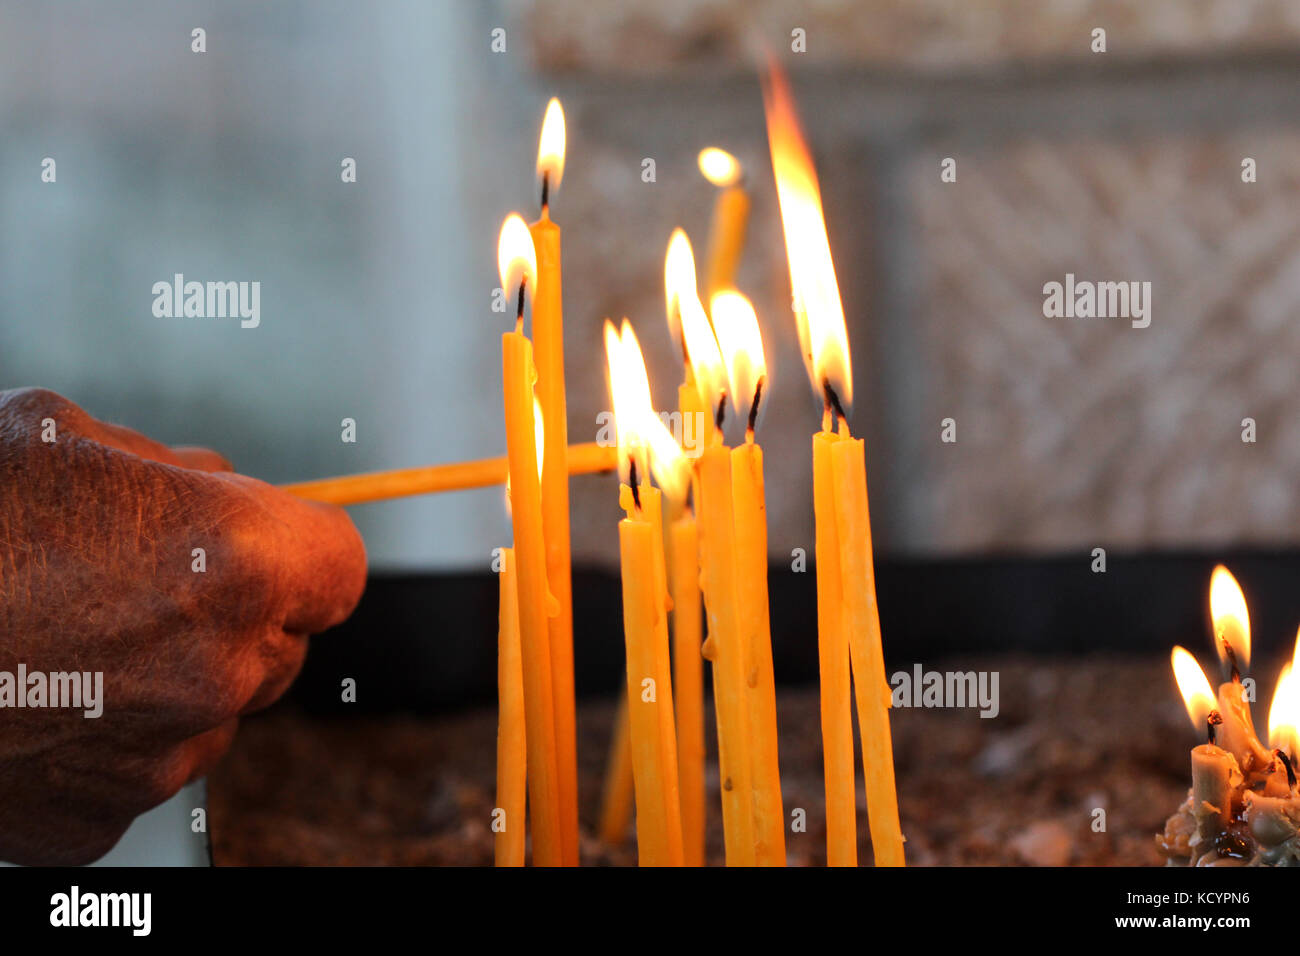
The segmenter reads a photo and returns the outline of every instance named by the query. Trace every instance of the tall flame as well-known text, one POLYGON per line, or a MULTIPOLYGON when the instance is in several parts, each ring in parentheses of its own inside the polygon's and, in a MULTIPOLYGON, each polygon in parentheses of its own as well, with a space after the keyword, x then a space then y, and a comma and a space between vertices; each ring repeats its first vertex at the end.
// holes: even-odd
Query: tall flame
POLYGON ((732 405, 738 415, 747 416, 767 375, 763 345, 756 313, 749 299, 739 292, 728 290, 715 294, 711 300, 711 314, 718 344, 725 363, 732 405))
POLYGON ((681 229, 676 229, 671 236, 665 262, 665 290, 671 330, 675 319, 677 323, 674 338, 680 335, 693 370, 696 386, 702 402, 714 414, 727 390, 725 368, 714 332, 697 292, 695 265, 689 240, 681 229))
POLYGON ((665 302, 670 333, 674 341, 680 343, 681 338, 680 299, 685 297, 698 299, 697 280, 692 248, 687 234, 679 227, 672 232, 666 252, 664 270, 665 302))
POLYGON ((723 188, 736 184, 740 179, 743 172, 740 162, 729 152, 717 147, 708 147, 700 152, 698 158, 699 169, 706 179, 714 185, 723 188))
POLYGON ((498 268, 503 290, 508 298, 514 296, 522 285, 532 289, 535 284, 537 272, 536 252, 530 231, 521 216, 512 212, 504 221, 500 230, 498 248, 498 268))
POLYGON ((684 497, 689 480, 686 459, 672 432, 654 411, 642 352, 631 324, 625 318, 619 330, 606 318, 604 332, 610 390, 613 401, 618 444, 618 463, 620 478, 630 484, 630 464, 636 462, 638 483, 649 481, 651 467, 661 488, 671 497, 684 497))
POLYGON ((1216 707, 1216 698, 1209 682, 1200 666, 1192 654, 1179 645, 1174 647, 1171 657, 1172 668, 1189 717, 1194 727, 1199 731, 1204 731, 1208 715, 1216 707))
POLYGON ((852 377, 845 320, 827 234, 817 175, 802 132, 788 80, 774 61, 769 66, 763 88, 769 142, 782 221, 799 340, 814 391, 820 399, 824 393, 824 384, 829 384, 846 410, 852 399, 852 377))
POLYGON ((549 190, 553 192, 560 186, 564 170, 566 149, 566 128, 563 110, 558 98, 552 98, 547 105, 540 136, 536 170, 539 181, 545 181, 549 190))
POLYGON ((1249 617, 1244 595, 1236 579, 1224 565, 1218 565, 1212 573, 1210 587, 1210 609, 1216 650, 1222 663, 1227 667, 1228 657, 1224 643, 1230 645, 1240 670, 1245 671, 1249 667, 1251 651, 1251 639, 1249 617))

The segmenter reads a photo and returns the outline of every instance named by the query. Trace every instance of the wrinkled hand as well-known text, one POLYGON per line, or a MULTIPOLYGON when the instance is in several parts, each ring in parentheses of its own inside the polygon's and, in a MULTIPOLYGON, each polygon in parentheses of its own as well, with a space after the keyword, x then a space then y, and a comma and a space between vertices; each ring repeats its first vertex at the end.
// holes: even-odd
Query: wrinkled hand
POLYGON ((355 607, 364 586, 366 563, 362 540, 343 510, 299 500, 267 484, 232 473, 222 457, 201 449, 170 449, 127 429, 96 421, 72 403, 47 390, 0 391, 0 673, 103 672, 102 716, 87 719, 82 708, 0 708, 0 860, 22 863, 85 863, 111 849, 134 818, 208 771, 230 744, 239 716, 266 706, 285 691, 301 668, 308 636, 342 622, 355 607))

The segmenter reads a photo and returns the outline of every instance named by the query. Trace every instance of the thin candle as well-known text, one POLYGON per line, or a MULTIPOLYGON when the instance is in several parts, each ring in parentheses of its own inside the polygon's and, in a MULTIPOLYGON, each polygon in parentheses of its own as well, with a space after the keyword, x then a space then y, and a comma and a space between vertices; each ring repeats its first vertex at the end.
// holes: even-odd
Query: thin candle
MULTIPOLYGON (((333 477, 283 485, 285 491, 304 499, 345 506, 403 497, 459 491, 505 484, 508 477, 508 459, 505 455, 486 459, 333 477)), ((570 445, 565 458, 569 476, 611 472, 617 467, 617 449, 591 442, 570 445)))
MULTIPOLYGON (((671 595, 674 603, 672 620, 674 687, 677 710, 678 751, 685 861, 688 866, 704 866, 707 822, 707 800, 705 778, 704 678, 702 648, 704 639, 702 593, 700 588, 699 529, 694 507, 685 495, 669 499, 669 545, 667 553, 671 595)), ((665 302, 670 334, 682 350, 685 379, 678 389, 679 439, 687 456, 697 456, 712 438, 713 416, 703 408, 682 338, 679 299, 681 295, 697 296, 693 256, 685 232, 677 228, 671 235, 665 258, 665 302)), ((693 499, 698 501, 698 481, 692 468, 693 499)))
MULTIPOLYGON (((852 783, 852 766, 843 766, 844 715, 839 706, 843 689, 841 640, 846 640, 860 726, 870 830, 876 865, 904 866, 903 838, 899 820, 888 709, 891 703, 884 668, 874 574, 863 442, 850 437, 845 412, 852 400, 852 382, 846 326, 826 230, 816 173, 802 133, 788 83, 773 61, 762 85, 769 140, 787 254, 797 330, 813 389, 823 403, 823 431, 814 441, 814 492, 820 537, 826 512, 825 492, 819 509, 816 488, 831 489, 839 569, 819 566, 819 623, 837 611, 820 603, 837 595, 843 607, 842 633, 819 627, 819 641, 837 643, 820 651, 823 673, 833 684, 823 687, 823 705, 828 695, 837 709, 823 709, 823 743, 826 755, 827 812, 845 813, 847 806, 843 793, 852 783), (840 588, 822 587, 820 577, 838 570, 840 588), (838 438, 831 439, 836 419, 840 424, 838 438), (815 451, 820 440, 830 454, 815 451)), ((840 818, 828 827, 828 860, 851 864, 856 851, 849 820, 840 818)), ((825 542, 818 537, 819 555, 825 542)))
POLYGON ((627 670, 628 725, 635 786, 638 857, 642 866, 681 866, 683 853, 667 622, 669 602, 664 565, 660 491, 649 484, 649 446, 655 442, 676 444, 653 412, 639 346, 627 322, 619 332, 606 320, 605 341, 618 438, 621 478, 620 503, 627 515, 619 524, 620 554, 627 670))
POLYGON ((710 232, 707 257, 705 301, 711 304, 713 297, 720 292, 735 286, 735 274, 744 246, 750 207, 750 199, 744 187, 743 169, 738 159, 726 151, 716 147, 710 147, 699 152, 698 163, 701 173, 719 190, 715 202, 710 232))
POLYGON ((729 393, 734 411, 746 422, 745 442, 731 450, 733 520, 736 548, 737 576, 753 769, 755 852, 757 865, 782 866, 786 863, 784 829, 785 825, 778 756, 778 728, 769 613, 766 511, 762 448, 755 439, 755 426, 768 375, 757 317, 747 297, 733 290, 714 295, 711 305, 712 323, 726 367, 729 393))
POLYGON ((561 256, 561 231, 550 215, 550 204, 562 180, 566 148, 566 133, 563 110, 554 97, 547 106, 539 142, 537 172, 540 184, 540 216, 529 228, 536 250, 538 274, 533 301, 532 326, 537 378, 536 389, 546 430, 552 439, 547 443, 541 490, 542 522, 545 539, 547 576, 556 611, 549 621, 563 850, 566 865, 578 865, 578 823, 576 741, 573 654, 569 497, 567 451, 567 415, 563 339, 561 256))
POLYGON ((697 461, 696 508, 699 532, 701 579, 709 635, 704 645, 704 658, 712 662, 726 859, 728 865, 749 866, 757 864, 752 734, 749 708, 747 650, 742 615, 733 498, 731 451, 722 445, 721 420, 725 412, 726 388, 724 364, 714 333, 696 293, 684 280, 676 284, 681 331, 701 406, 715 409, 715 428, 710 445, 704 448, 697 461))
POLYGON ((525 861, 526 745, 524 694, 518 611, 517 588, 513 549, 507 548, 501 550, 499 578, 498 677, 499 714, 497 748, 497 793, 493 824, 495 865, 500 867, 523 866, 525 861))

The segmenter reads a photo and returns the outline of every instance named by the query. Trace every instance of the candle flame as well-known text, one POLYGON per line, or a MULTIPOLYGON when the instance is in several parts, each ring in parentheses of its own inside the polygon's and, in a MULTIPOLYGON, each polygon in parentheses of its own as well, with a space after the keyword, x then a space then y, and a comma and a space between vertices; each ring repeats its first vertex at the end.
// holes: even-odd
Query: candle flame
POLYGON ((725 363, 732 405, 738 415, 747 417, 761 384, 765 383, 767 373, 762 340, 756 313, 749 299, 737 291, 727 290, 715 294, 710 302, 713 325, 720 351, 725 363))
POLYGON ((1268 718, 1268 737, 1270 747, 1292 754, 1296 753, 1297 729, 1300 723, 1300 674, 1294 671, 1292 664, 1288 663, 1284 665, 1280 673, 1271 703, 1268 718))
POLYGON ((845 319, 826 230, 822 202, 816 172, 802 131, 788 81, 775 62, 771 62, 763 87, 767 128, 790 275, 792 299, 800 345, 814 391, 820 400, 828 383, 846 410, 852 401, 852 377, 845 319))
POLYGON ((1210 607, 1216 650, 1222 663, 1227 667, 1228 657, 1224 644, 1225 640, 1230 645, 1240 670, 1244 672, 1250 667, 1251 641, 1249 617, 1244 595, 1236 579, 1225 566, 1219 565, 1212 572, 1210 587, 1210 607))
POLYGON ((684 297, 698 297, 696 272, 692 248, 688 237, 682 228, 676 228, 671 235, 666 252, 664 269, 665 299, 669 329, 674 342, 681 343, 681 324, 679 308, 679 300, 684 297))
POLYGON ((1171 661, 1175 678, 1189 717, 1197 730, 1203 732, 1210 712, 1215 709, 1216 699, 1210 684, 1202 669, 1192 654, 1179 645, 1172 650, 1171 661))
POLYGON ((679 299, 682 331, 686 352, 691 364, 697 390, 703 404, 712 414, 716 412, 727 391, 725 365, 712 327, 702 305, 697 296, 686 296, 679 299))
POLYGON ((649 482, 651 467, 662 490, 671 497, 684 497, 689 478, 685 457, 673 434, 654 410, 642 351, 630 322, 624 319, 620 330, 606 318, 604 332, 610 391, 613 403, 618 445, 618 463, 620 478, 625 483, 630 483, 630 465, 635 460, 638 483, 649 482))
POLYGON ((566 148, 566 128, 564 114, 560 102, 557 98, 551 98, 546 109, 540 136, 537 163, 537 174, 539 182, 545 179, 551 192, 555 191, 561 183, 564 169, 566 148))
POLYGON ((706 179, 717 187, 723 188, 735 185, 741 178, 743 170, 739 161, 729 152, 717 147, 708 147, 700 152, 698 158, 699 169, 706 179))
POLYGON ((531 234, 524 220, 518 214, 512 213, 504 220, 500 231, 498 247, 498 268, 503 290, 508 299, 516 294, 521 285, 526 285, 530 291, 535 284, 537 272, 536 253, 531 234))

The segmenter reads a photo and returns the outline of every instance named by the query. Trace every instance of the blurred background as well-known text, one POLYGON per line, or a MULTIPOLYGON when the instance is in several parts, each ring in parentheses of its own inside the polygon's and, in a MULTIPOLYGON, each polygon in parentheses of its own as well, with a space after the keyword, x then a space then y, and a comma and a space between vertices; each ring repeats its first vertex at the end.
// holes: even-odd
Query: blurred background
MULTIPOLYGON (((754 56, 767 43, 790 71, 818 164, 855 358, 854 430, 866 436, 878 549, 898 557, 1290 545, 1300 538, 1300 500, 1291 489, 1300 458, 1300 327, 1291 317, 1300 296, 1300 4, 1261 0, 1087 3, 685 0, 599 5, 574 0, 346 3, 256 2, 0 3, 0 385, 47 385, 103 416, 166 440, 218 447, 244 472, 277 482, 502 454, 498 340, 506 318, 491 311, 497 227, 510 209, 535 214, 534 156, 544 103, 559 94, 569 119, 568 165, 552 211, 565 230, 565 307, 571 439, 590 439, 607 404, 599 332, 604 316, 630 316, 647 352, 657 405, 671 407, 681 372, 664 323, 661 261, 670 229, 683 224, 702 253, 714 191, 694 165, 700 147, 720 144, 745 162, 754 208, 739 284, 758 307, 773 373, 760 441, 765 443, 772 559, 812 546, 808 438, 820 419, 797 353, 754 56), (1081 279, 1151 281, 1152 324, 1044 318, 1042 286, 1071 272, 1081 279), (152 285, 179 272, 194 280, 261 281, 261 327, 226 319, 154 318, 152 285), (344 417, 357 421, 356 444, 340 441, 344 417), (940 442, 942 419, 956 420, 957 442, 940 442), (943 158, 956 159, 956 183, 940 181, 943 158), (1257 421, 1257 442, 1241 442, 1244 417, 1257 421), (191 52, 193 28, 206 30, 206 53, 191 52), (1242 183, 1245 157, 1256 160, 1258 182, 1242 183), (44 158, 56 160, 57 182, 41 182, 44 158), (357 182, 340 181, 346 157, 356 159, 357 182), (506 52, 491 52, 493 29, 505 29, 506 52), (1093 53, 1094 28, 1106 30, 1106 53, 1093 53), (643 159, 655 159, 655 182, 642 182, 643 159), (807 52, 790 51, 799 29, 807 52)), ((500 489, 354 508, 377 569, 482 569, 509 533, 500 489)), ((612 565, 618 512, 612 478, 590 477, 573 482, 574 560, 612 565)))

